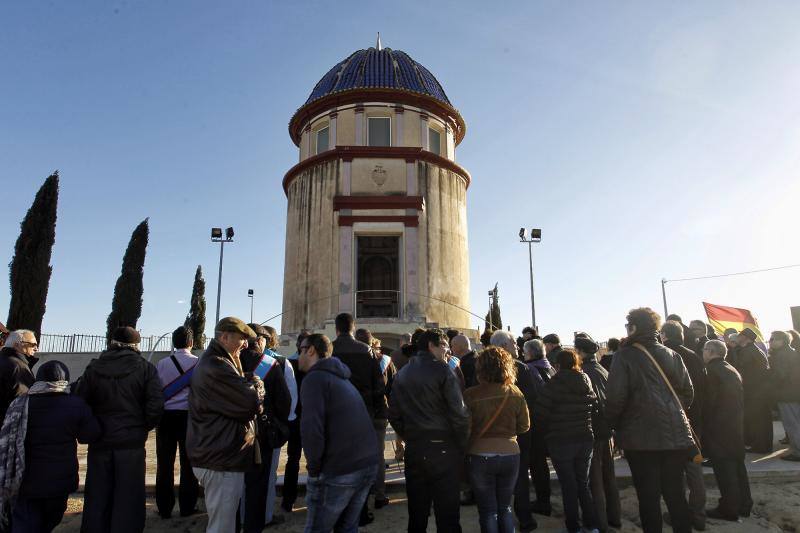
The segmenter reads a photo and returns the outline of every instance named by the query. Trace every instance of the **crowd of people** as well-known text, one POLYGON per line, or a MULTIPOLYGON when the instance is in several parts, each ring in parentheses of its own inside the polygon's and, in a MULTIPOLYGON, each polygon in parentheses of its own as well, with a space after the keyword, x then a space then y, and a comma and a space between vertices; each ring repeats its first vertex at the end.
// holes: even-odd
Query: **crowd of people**
POLYGON ((336 339, 306 331, 300 333, 293 356, 279 356, 276 330, 228 316, 216 324, 214 337, 200 357, 192 353, 193 331, 181 326, 172 333, 173 353, 154 366, 141 356, 139 334, 131 327, 116 328, 107 348, 73 384, 66 364, 48 360, 33 373, 38 345, 34 333, 24 330, 10 332, 0 356, 0 532, 51 532, 62 520, 69 494, 78 489, 77 442, 89 444, 81 532, 142 532, 145 525, 145 443, 151 430, 156 428, 156 507, 162 519, 170 519, 176 504, 174 466, 176 453, 181 457, 177 503, 180 516, 195 514, 202 486, 209 532, 256 532, 283 522, 297 501, 301 451, 306 461, 306 532, 354 532, 375 520, 373 512, 390 504, 385 488, 385 445, 388 426, 396 432, 395 453, 404 466, 409 533, 426 532, 432 509, 437 532, 461 532, 460 506, 475 503, 482 533, 530 531, 537 527, 536 515, 552 514, 549 458, 560 483, 566 532, 597 532, 621 527, 621 511, 613 461, 621 453, 630 465, 643 532, 660 532, 665 521, 678 533, 705 529, 707 518, 735 521, 750 515, 753 505, 745 464, 745 452, 772 452, 772 409, 777 408, 786 430, 787 460, 800 461, 800 335, 794 331, 773 331, 766 354, 752 329, 726 331, 721 339, 702 321, 683 322, 672 314, 665 323, 648 307, 629 311, 624 340, 609 339, 604 347, 585 332, 577 332, 569 348, 554 333, 541 337, 530 327, 518 338, 503 330, 486 332, 477 347, 459 330, 421 329, 403 337, 400 349, 389 350, 345 313, 335 317, 336 339), (722 497, 708 510, 702 468, 712 467, 722 497), (277 467, 284 445, 288 456, 280 505, 276 496, 277 467), (662 498, 669 512, 661 515, 662 498))

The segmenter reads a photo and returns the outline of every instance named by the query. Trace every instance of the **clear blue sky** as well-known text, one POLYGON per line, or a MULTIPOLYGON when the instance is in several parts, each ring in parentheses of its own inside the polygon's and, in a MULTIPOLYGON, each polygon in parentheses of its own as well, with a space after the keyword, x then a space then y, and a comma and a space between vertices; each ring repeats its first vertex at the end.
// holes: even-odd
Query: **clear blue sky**
MULTIPOLYGON (((0 8, 0 181, 4 201, 0 216, 0 265, 9 262, 20 223, 39 185, 53 169, 61 170, 61 197, 45 333, 102 333, 124 250, 135 224, 150 216, 151 236, 145 271, 144 311, 138 327, 147 335, 168 332, 186 316, 195 266, 205 268, 210 321, 214 313, 218 248, 208 240, 210 226, 235 226, 237 242, 226 249, 222 313, 249 316, 248 288, 254 288, 259 321, 279 312, 282 289, 286 199, 279 183, 298 155, 287 134, 287 122, 328 68, 357 49, 372 46, 379 30, 385 46, 405 51, 435 74, 469 125, 456 157, 473 175, 468 200, 472 308, 482 316, 487 308, 487 290, 499 281, 503 320, 517 332, 530 321, 527 251, 516 239, 519 226, 543 228, 543 242, 535 247, 537 318, 542 330, 567 337, 580 328, 600 338, 623 333, 625 311, 637 305, 661 306, 660 279, 738 271, 800 262, 797 246, 800 151, 800 4, 793 2, 506 2, 362 2, 4 2, 0 8)), ((687 319, 702 318, 701 300, 750 308, 765 329, 790 327, 789 305, 800 305, 799 269, 745 277, 667 285, 670 309, 687 319)), ((9 299, 6 275, 0 276, 0 314, 4 319, 9 299)))

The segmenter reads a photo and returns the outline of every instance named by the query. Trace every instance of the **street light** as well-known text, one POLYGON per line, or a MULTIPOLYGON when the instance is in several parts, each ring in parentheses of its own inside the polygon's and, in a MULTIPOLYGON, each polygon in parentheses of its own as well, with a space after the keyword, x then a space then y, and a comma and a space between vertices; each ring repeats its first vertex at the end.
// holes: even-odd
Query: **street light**
POLYGON ((251 302, 250 323, 253 323, 253 318, 254 298, 254 290, 249 288, 248 292, 248 296, 251 300, 251 302))
POLYGON ((531 292, 531 303, 532 325, 534 331, 538 331, 536 324, 535 312, 534 293, 534 284, 532 258, 532 244, 537 243, 541 241, 542 230, 537 228, 530 229, 530 238, 528 235, 526 228, 520 228, 519 234, 520 242, 528 243, 529 247, 530 286, 531 292))
POLYGON ((233 242, 234 230, 231 226, 225 229, 225 237, 223 237, 222 228, 211 228, 211 242, 220 242, 220 257, 218 279, 218 285, 215 326, 219 322, 221 289, 223 261, 224 245, 227 242, 233 242))

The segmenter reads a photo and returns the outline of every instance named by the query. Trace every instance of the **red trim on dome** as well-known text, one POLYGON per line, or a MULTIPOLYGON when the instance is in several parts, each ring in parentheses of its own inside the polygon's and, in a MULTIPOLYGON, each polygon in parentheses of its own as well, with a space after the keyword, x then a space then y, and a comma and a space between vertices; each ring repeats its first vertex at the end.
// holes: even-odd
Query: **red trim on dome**
POLYGON ((424 161, 446 169, 455 173, 465 180, 465 186, 469 188, 471 177, 468 171, 456 163, 435 153, 427 151, 417 147, 381 147, 359 146, 337 146, 335 148, 310 157, 293 166, 285 175, 282 183, 284 190, 288 195, 288 188, 292 180, 300 173, 318 164, 334 160, 351 161, 355 158, 372 158, 403 159, 407 162, 424 161))
POLYGON ((362 215, 358 216, 346 215, 340 215, 338 218, 338 226, 351 226, 355 223, 360 222, 402 222, 407 227, 418 227, 419 223, 419 219, 418 215, 410 216, 394 216, 372 215, 362 215))
POLYGON ((342 209, 410 209, 423 210, 424 201, 422 196, 335 196, 333 202, 333 208, 335 212, 342 209))

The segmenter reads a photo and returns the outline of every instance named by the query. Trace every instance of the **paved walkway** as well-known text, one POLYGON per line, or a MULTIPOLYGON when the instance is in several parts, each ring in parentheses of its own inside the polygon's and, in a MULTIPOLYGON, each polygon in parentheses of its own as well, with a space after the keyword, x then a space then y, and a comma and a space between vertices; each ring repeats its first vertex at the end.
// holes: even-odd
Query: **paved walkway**
MULTIPOLYGON (((746 462, 749 475, 753 479, 780 477, 787 480, 800 481, 800 463, 781 460, 780 456, 789 452, 787 446, 779 444, 778 440, 784 436, 782 422, 774 422, 775 448, 773 453, 767 455, 753 454, 747 454, 746 462)), ((395 491, 403 491, 405 484, 402 463, 395 460, 395 435, 391 427, 387 430, 385 460, 388 466, 386 480, 389 485, 388 490, 395 491)), ((148 487, 155 487, 156 464, 155 457, 155 431, 151 433, 146 445, 147 461, 146 483, 148 487)), ((631 474, 627 462, 622 458, 616 458, 615 463, 615 469, 619 485, 626 486, 631 483, 631 474)), ((86 457, 86 446, 79 446, 80 481, 82 490, 85 473, 86 457)), ((282 451, 279 469, 278 487, 284 483, 282 474, 286 463, 286 447, 282 451)), ((301 468, 300 483, 304 485, 306 480, 304 459, 301 459, 301 468)), ((707 479, 714 481, 712 468, 706 468, 705 472, 707 479)), ((551 469, 551 480, 558 481, 555 472, 551 469)))

